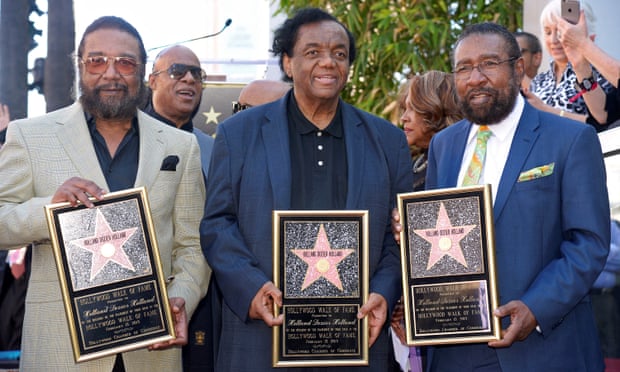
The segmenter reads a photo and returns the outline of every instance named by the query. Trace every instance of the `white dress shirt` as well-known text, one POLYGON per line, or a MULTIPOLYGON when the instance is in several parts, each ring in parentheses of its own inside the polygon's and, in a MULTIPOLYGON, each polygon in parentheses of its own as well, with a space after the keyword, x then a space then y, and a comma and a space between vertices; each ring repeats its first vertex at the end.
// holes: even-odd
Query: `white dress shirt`
MULTIPOLYGON (((516 129, 524 108, 524 101, 520 93, 516 100, 515 105, 510 113, 506 118, 499 122, 494 124, 487 124, 492 133, 487 143, 487 150, 479 184, 491 184, 493 201, 495 201, 497 190, 505 164, 507 160, 516 129)), ((462 185, 464 177, 466 173, 472 158, 476 144, 476 138, 480 123, 474 123, 470 130, 458 178, 458 186, 462 185)))

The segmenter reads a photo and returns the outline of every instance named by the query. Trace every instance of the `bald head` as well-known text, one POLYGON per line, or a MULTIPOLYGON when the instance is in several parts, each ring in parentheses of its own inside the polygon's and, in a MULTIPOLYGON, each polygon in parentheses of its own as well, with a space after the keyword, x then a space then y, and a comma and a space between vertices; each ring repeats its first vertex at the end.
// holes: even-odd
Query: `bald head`
POLYGON ((240 105, 256 106, 274 101, 282 97, 291 89, 291 85, 282 81, 270 80, 254 80, 246 85, 241 91, 238 100, 240 105))

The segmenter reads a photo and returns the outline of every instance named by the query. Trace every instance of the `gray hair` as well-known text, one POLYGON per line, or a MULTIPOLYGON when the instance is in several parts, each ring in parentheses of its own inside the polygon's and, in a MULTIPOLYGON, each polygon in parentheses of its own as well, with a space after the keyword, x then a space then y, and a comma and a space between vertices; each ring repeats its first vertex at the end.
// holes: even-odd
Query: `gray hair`
MULTIPOLYGON (((544 35, 545 24, 555 24, 554 17, 561 17, 561 0, 550 0, 547 4, 543 9, 540 16, 540 24, 544 35)), ((584 11, 589 35, 595 34, 595 26, 596 18, 592 9, 589 3, 583 0, 580 0, 580 8, 584 11)))

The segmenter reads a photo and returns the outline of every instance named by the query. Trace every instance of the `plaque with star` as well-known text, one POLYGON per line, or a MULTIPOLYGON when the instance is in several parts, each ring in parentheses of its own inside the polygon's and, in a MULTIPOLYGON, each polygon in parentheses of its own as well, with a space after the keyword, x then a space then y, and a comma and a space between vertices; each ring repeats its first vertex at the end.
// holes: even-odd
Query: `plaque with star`
POLYGON ((402 228, 400 236, 404 307, 407 342, 414 346, 445 344, 486 342, 499 339, 501 329, 498 318, 492 316, 493 310, 498 307, 495 265, 495 249, 491 185, 476 185, 466 187, 431 190, 398 195, 398 206, 402 228))
POLYGON ((274 283, 283 293, 283 306, 275 309, 275 316, 284 315, 284 324, 273 329, 273 367, 328 366, 362 366, 368 364, 368 330, 366 318, 357 320, 357 311, 367 300, 369 291, 368 268, 368 211, 274 211, 273 231, 274 255, 274 283))
POLYGON ((45 211, 60 281, 76 363, 122 352, 146 347, 154 343, 169 340, 175 336, 164 278, 150 213, 146 189, 142 187, 106 194, 103 200, 98 201, 93 199, 94 207, 89 209, 80 203, 75 207, 62 203, 47 205, 45 211))

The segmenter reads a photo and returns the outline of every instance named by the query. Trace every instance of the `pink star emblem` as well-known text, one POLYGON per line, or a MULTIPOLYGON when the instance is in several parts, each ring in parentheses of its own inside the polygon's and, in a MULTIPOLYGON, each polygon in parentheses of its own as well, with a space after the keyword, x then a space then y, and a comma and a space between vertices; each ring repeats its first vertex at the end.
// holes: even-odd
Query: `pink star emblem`
POLYGON ((466 267, 468 266, 459 243, 476 225, 456 226, 452 226, 443 203, 441 203, 435 228, 414 230, 415 233, 426 240, 431 243, 431 250, 426 270, 432 268, 443 256, 448 255, 466 267))
POLYGON ((292 249, 291 251, 309 265, 307 270, 301 290, 303 290, 322 277, 342 291, 343 287, 338 273, 337 265, 354 251, 354 249, 332 249, 329 243, 323 224, 321 223, 316 242, 312 249, 292 249))
POLYGON ((90 273, 90 280, 92 281, 109 261, 112 261, 123 267, 132 271, 135 271, 134 267, 127 256, 122 247, 126 243, 138 228, 132 228, 116 231, 112 231, 107 221, 99 209, 97 211, 96 218, 95 235, 88 237, 74 240, 69 242, 92 253, 92 260, 90 273))

